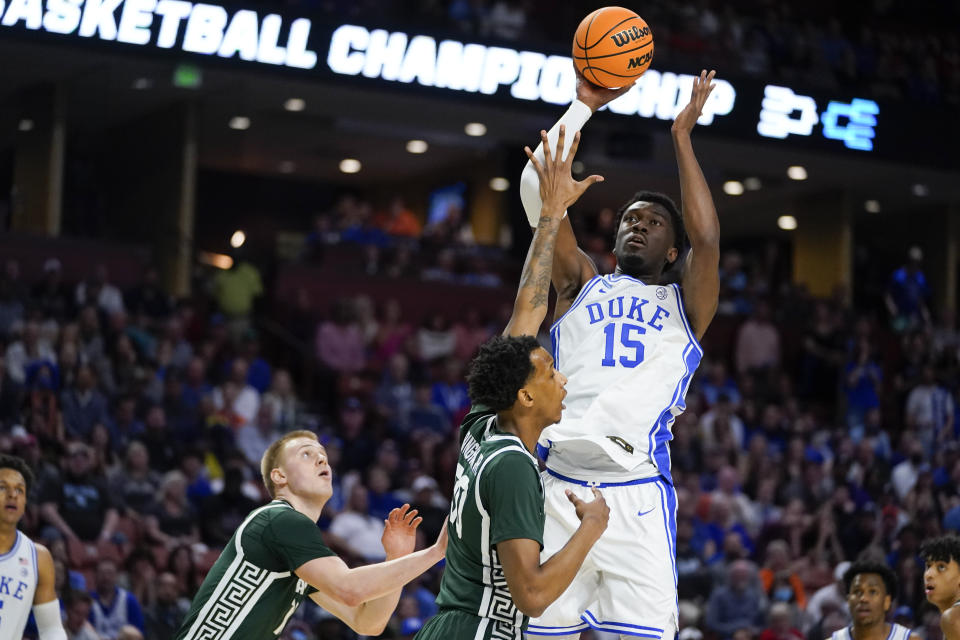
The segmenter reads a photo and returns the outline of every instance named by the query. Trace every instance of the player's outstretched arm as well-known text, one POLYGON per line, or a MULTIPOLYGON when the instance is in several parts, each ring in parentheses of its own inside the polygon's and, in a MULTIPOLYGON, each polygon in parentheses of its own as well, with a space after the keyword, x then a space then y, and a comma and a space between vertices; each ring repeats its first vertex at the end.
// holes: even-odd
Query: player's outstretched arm
MULTIPOLYGON (((398 603, 402 592, 402 587, 379 598, 365 602, 357 606, 349 607, 318 591, 310 596, 312 600, 347 624, 356 632, 362 635, 376 636, 382 633, 398 603)), ((416 541, 416 529, 422 521, 416 509, 411 509, 408 503, 401 507, 393 509, 386 520, 382 539, 387 561, 403 557, 413 552, 416 541)))
POLYGON ((564 547, 544 563, 540 564, 540 547, 538 542, 530 539, 509 539, 501 542, 496 546, 513 601, 522 612, 531 617, 537 617, 566 590, 575 577, 587 554, 606 528, 609 516, 609 509, 599 490, 593 488, 594 501, 584 502, 568 491, 568 499, 573 503, 581 523, 564 547))
POLYGON ((40 640, 67 640, 67 636, 62 624, 60 613, 60 606, 55 589, 55 571, 52 556, 48 549, 42 545, 36 544, 38 579, 33 604, 33 612, 37 624, 40 640))
MULTIPOLYGON (((331 556, 311 560, 296 570, 296 575, 321 592, 314 600, 329 610, 352 626, 357 623, 356 611, 361 605, 393 594, 414 578, 426 571, 444 557, 447 544, 447 528, 445 524, 436 542, 429 548, 384 562, 350 569, 339 557, 331 556)), ((365 628, 353 628, 366 635, 378 635, 377 625, 368 619, 360 619, 359 624, 365 628)))
POLYGON ((683 274, 684 303, 692 328, 698 339, 702 337, 713 318, 718 305, 719 285, 719 220, 710 191, 694 152, 691 140, 691 133, 713 88, 714 71, 704 71, 694 80, 690 102, 677 116, 671 129, 679 172, 684 223, 691 244, 683 274))
POLYGON ((566 133, 565 126, 561 124, 556 146, 547 144, 548 135, 546 131, 541 131, 541 138, 546 145, 543 163, 539 161, 527 146, 525 150, 538 176, 540 198, 542 202, 539 219, 524 264, 512 315, 503 335, 536 335, 546 314, 556 241, 563 213, 571 205, 594 183, 602 181, 602 177, 594 175, 580 181, 573 180, 571 166, 579 144, 580 133, 574 134, 570 149, 565 159, 561 159, 566 133))
MULTIPOLYGON (((558 232, 555 251, 556 255, 552 270, 552 280, 558 294, 557 306, 554 318, 558 317, 568 309, 584 284, 598 273, 594 263, 579 247, 569 219, 563 218, 558 232)), ((560 126, 565 126, 568 142, 564 149, 561 158, 565 158, 574 134, 581 130, 593 113, 632 88, 632 83, 619 89, 607 89, 592 84, 574 67, 577 78, 577 96, 567 111, 548 133, 547 144, 550 148, 556 148, 560 126)), ((537 228, 542 202, 539 191, 539 178, 531 160, 527 162, 521 176, 520 189, 521 201, 531 227, 537 228)), ((540 143, 533 153, 538 162, 544 162, 544 144, 540 143)))

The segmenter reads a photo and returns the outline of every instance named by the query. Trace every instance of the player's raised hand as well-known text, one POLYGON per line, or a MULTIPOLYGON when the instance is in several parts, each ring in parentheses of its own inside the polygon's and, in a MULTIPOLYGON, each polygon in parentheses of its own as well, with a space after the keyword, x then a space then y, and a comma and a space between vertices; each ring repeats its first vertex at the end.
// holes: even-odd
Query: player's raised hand
POLYGON ((705 104, 715 86, 712 82, 716 73, 714 69, 709 72, 702 70, 700 76, 694 78, 690 100, 677 116, 672 126, 673 132, 691 132, 701 114, 705 104))
POLYGON ((546 130, 540 130, 543 144, 544 160, 542 165, 528 146, 524 149, 538 175, 540 195, 544 210, 559 208, 560 213, 576 202, 591 185, 604 180, 602 176, 592 175, 579 182, 572 177, 572 164, 579 146, 580 132, 576 133, 566 158, 562 158, 566 129, 561 124, 556 148, 551 151, 546 130))
POLYGON ((581 526, 594 528, 597 538, 606 529, 608 522, 610 511, 600 491, 596 488, 591 488, 594 498, 590 503, 580 499, 571 490, 566 490, 566 495, 568 499, 575 507, 577 516, 581 521, 581 526))
POLYGON ((595 112, 600 108, 624 94, 633 87, 635 80, 623 87, 612 89, 602 87, 588 81, 574 64, 574 69, 576 76, 576 91, 577 99, 588 106, 595 112))
POLYGON ((385 526, 381 540, 388 559, 400 557, 413 552, 416 544, 416 530, 422 521, 416 509, 411 509, 409 504, 404 504, 403 506, 392 510, 384 522, 385 526))

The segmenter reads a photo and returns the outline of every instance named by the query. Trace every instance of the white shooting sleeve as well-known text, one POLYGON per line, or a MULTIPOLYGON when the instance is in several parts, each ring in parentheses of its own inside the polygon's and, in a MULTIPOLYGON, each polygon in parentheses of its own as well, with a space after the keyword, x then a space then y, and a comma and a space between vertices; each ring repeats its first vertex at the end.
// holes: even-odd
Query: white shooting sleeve
MULTIPOLYGON (((580 101, 575 99, 562 117, 548 132, 548 139, 551 149, 555 148, 559 135, 559 129, 562 124, 566 127, 565 139, 562 159, 566 158, 576 132, 580 131, 592 115, 592 109, 580 101)), ((521 201, 531 227, 536 227, 539 220, 542 204, 539 193, 539 180, 532 163, 528 160, 521 174, 520 191, 521 201)), ((538 161, 542 164, 544 160, 543 146, 542 142, 537 147, 534 153, 538 161)))
POLYGON ((61 613, 59 600, 55 599, 51 601, 43 604, 33 606, 33 611, 39 633, 40 640, 67 640, 67 636, 62 624, 61 617, 61 613))

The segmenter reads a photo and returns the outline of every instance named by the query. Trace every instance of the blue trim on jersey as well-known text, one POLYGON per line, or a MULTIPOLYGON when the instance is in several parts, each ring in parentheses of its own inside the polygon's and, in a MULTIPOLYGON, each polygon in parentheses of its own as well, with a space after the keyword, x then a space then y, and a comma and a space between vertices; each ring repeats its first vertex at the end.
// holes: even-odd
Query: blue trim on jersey
MULTIPOLYGON (((661 495, 661 504, 663 511, 663 519, 668 541, 668 546, 672 560, 672 566, 674 577, 674 591, 676 596, 675 601, 678 613, 679 606, 677 587, 678 583, 677 554, 676 548, 677 544, 676 521, 677 498, 676 491, 672 484, 664 485, 656 485, 661 495)), ((679 612, 676 617, 679 621, 679 612)))
POLYGON ((553 627, 528 624, 526 631, 527 634, 549 636, 558 636, 567 635, 588 629, 589 625, 585 622, 579 623, 581 624, 563 627, 553 627))
POLYGON ((580 293, 571 305, 569 309, 559 318, 555 321, 551 327, 551 331, 558 326, 561 321, 580 304, 581 304, 586 296, 595 286, 601 282, 604 282, 608 286, 612 286, 603 279, 599 274, 595 276, 582 288, 580 293))
POLYGON ((38 581, 39 577, 38 560, 37 553, 36 544, 31 545, 32 555, 34 570, 34 575, 38 581))
POLYGON ((16 531, 17 535, 14 542, 11 548, 6 554, 0 555, 0 562, 9 558, 17 551, 22 540, 25 536, 18 530, 16 531))
POLYGON ((653 286, 645 283, 637 278, 622 273, 618 274, 614 273, 607 276, 611 282, 615 282, 621 279, 626 279, 635 282, 644 286, 653 286))
POLYGON ((704 350, 695 336, 685 312, 683 300, 679 286, 675 283, 671 285, 673 287, 677 297, 678 307, 683 324, 689 338, 702 356, 704 354, 704 350))
POLYGON ((698 366, 702 356, 696 349, 696 345, 690 341, 683 354, 685 372, 678 382, 669 405, 661 413, 648 434, 648 450, 658 471, 672 484, 671 465, 669 442, 673 437, 670 427, 676 419, 671 410, 676 405, 682 412, 686 407, 684 398, 693 374, 698 366))
POLYGON ((559 363, 559 327, 557 326, 550 329, 552 349, 552 353, 554 361, 554 368, 558 370, 560 366, 559 363))
POLYGON ((569 477, 558 473, 547 467, 546 469, 547 473, 563 481, 582 486, 599 488, 629 486, 645 484, 659 481, 662 477, 658 476, 643 478, 620 482, 604 482, 586 481, 569 477))
POLYGON ((535 451, 538 459, 546 463, 549 455, 549 448, 542 445, 539 442, 536 444, 535 451))
POLYGON ((598 621, 593 613, 586 609, 581 617, 594 629, 631 636, 661 640, 664 630, 660 629, 610 621, 598 621))

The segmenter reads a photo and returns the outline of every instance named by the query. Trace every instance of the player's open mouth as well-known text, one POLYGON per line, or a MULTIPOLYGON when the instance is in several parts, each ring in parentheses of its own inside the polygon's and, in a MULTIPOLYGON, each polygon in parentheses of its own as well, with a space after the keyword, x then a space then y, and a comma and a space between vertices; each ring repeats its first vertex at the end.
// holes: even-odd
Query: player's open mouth
POLYGON ((646 247, 646 241, 640 236, 634 236, 627 240, 627 244, 639 247, 646 247))
POLYGON ((929 595, 931 593, 935 590, 933 586, 931 585, 926 585, 925 588, 925 593, 929 595))
POLYGON ((324 470, 319 473, 318 476, 323 477, 330 477, 330 471, 328 470, 324 470))

